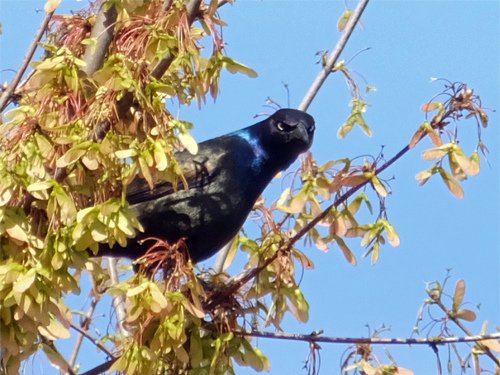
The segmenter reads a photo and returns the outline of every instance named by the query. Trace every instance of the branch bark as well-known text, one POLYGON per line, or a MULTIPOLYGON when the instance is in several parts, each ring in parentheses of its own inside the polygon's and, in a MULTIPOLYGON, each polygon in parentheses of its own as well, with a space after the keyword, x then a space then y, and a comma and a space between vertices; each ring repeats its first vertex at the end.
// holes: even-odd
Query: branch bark
POLYGON ((297 334, 282 332, 270 332, 253 330, 251 331, 233 331, 233 333, 243 336, 249 336, 253 337, 275 339, 295 341, 313 342, 317 342, 337 344, 358 344, 391 345, 441 345, 454 343, 477 342, 488 340, 500 340, 500 333, 495 333, 487 335, 469 335, 461 337, 443 337, 421 338, 394 338, 372 337, 363 338, 349 337, 339 337, 323 336, 317 333, 305 334, 297 334))
POLYGON ((0 113, 4 110, 12 100, 12 96, 14 93, 28 66, 32 59, 38 45, 38 43, 41 39, 46 30, 51 19, 55 11, 53 11, 46 14, 39 29, 36 34, 21 65, 13 79, 1 96, 0 99, 0 113))
MULTIPOLYGON (((439 345, 458 343, 476 342, 477 343, 488 340, 500 340, 500 333, 495 333, 487 335, 469 335, 461 337, 443 337, 421 338, 394 338, 372 337, 363 338, 351 337, 342 337, 322 336, 321 333, 301 334, 296 334, 281 332, 270 332, 251 330, 253 331, 232 331, 237 335, 271 339, 308 342, 309 343, 351 344, 392 345, 428 345, 432 347, 439 345)), ((116 359, 112 359, 82 374, 83 375, 96 375, 109 369, 116 359)))
POLYGON ((82 69, 88 76, 92 76, 97 70, 101 68, 105 60, 106 54, 113 39, 114 35, 114 27, 117 17, 117 11, 115 5, 113 5, 108 9, 104 11, 106 1, 103 1, 96 18, 96 21, 92 29, 90 38, 95 38, 98 42, 94 45, 88 45, 85 51, 83 59, 87 65, 82 69))
POLYGON ((331 72, 351 35, 364 10, 368 4, 369 0, 360 0, 355 10, 349 20, 335 48, 329 56, 327 62, 314 81, 298 108, 300 110, 306 111, 328 76, 331 72))
MULTIPOLYGON (((163 59, 158 62, 151 72, 151 76, 156 79, 160 79, 173 62, 174 58, 172 54, 168 53, 163 59)), ((189 0, 186 4, 187 15, 190 26, 194 21, 199 11, 201 3, 201 0, 189 0)))
POLYGON ((72 323, 71 324, 71 328, 72 328, 81 334, 81 337, 85 337, 90 340, 93 344, 110 357, 114 358, 113 353, 109 352, 107 348, 98 342, 98 339, 97 339, 91 335, 85 330, 72 323))

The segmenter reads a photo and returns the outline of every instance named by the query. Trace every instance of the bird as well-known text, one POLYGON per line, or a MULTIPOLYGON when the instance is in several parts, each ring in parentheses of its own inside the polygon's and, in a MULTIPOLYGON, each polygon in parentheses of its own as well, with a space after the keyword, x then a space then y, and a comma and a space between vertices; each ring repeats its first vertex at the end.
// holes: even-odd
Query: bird
POLYGON ((274 177, 281 171, 289 167, 299 155, 309 149, 313 141, 315 126, 314 118, 309 114, 298 109, 282 108, 264 120, 239 130, 199 143, 198 152, 194 155, 186 150, 175 152, 174 156, 177 161, 188 184, 188 189, 177 188, 167 181, 160 181, 151 189, 148 184, 142 177, 138 176, 132 181, 127 190, 126 199, 142 225, 144 231, 127 242, 126 246, 101 244, 99 250, 99 256, 123 257, 137 260, 146 253, 148 246, 140 240, 153 237, 173 243, 182 239, 185 243, 189 257, 193 263, 197 263, 214 255, 238 233, 257 200, 274 177))

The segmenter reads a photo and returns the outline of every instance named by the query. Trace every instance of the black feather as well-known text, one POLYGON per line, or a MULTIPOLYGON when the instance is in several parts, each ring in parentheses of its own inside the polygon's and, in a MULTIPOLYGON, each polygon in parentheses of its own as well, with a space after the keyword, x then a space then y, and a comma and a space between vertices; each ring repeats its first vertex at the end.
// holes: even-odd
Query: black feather
POLYGON ((202 142, 196 155, 192 155, 186 151, 179 152, 175 156, 190 187, 186 190, 180 186, 176 191, 170 183, 162 182, 158 184, 151 190, 144 179, 137 177, 128 188, 127 199, 136 212, 145 232, 129 241, 126 247, 101 245, 98 255, 122 256, 134 259, 143 256, 148 246, 139 244, 138 240, 149 237, 163 238, 171 243, 185 237, 191 259, 196 262, 206 259, 214 254, 235 236, 243 224, 257 199, 274 176, 295 161, 299 154, 306 151, 312 143, 314 131, 314 119, 307 113, 292 109, 280 109, 267 119, 251 126, 229 134, 202 142))

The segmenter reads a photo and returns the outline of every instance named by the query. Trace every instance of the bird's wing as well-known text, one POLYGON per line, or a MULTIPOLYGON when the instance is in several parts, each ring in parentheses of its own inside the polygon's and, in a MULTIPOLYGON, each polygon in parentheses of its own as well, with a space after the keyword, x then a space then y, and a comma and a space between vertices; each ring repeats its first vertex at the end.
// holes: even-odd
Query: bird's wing
MULTIPOLYGON (((218 162, 222 155, 212 150, 205 152, 201 151, 195 156, 185 152, 176 153, 176 160, 187 183, 187 188, 191 189, 207 185, 215 176, 218 172, 217 166, 218 162)), ((171 194, 181 189, 186 189, 180 178, 178 184, 173 184, 168 181, 160 181, 151 189, 145 179, 138 175, 130 184, 127 189, 127 200, 131 205, 156 199, 163 196, 171 194)))

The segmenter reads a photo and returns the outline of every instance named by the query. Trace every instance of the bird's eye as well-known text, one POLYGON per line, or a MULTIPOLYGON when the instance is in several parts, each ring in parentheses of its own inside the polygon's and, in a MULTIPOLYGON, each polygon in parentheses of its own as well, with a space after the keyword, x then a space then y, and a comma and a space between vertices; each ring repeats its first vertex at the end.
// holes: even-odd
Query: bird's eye
POLYGON ((278 130, 283 131, 288 131, 292 129, 294 127, 290 125, 280 121, 277 124, 277 126, 278 130))

